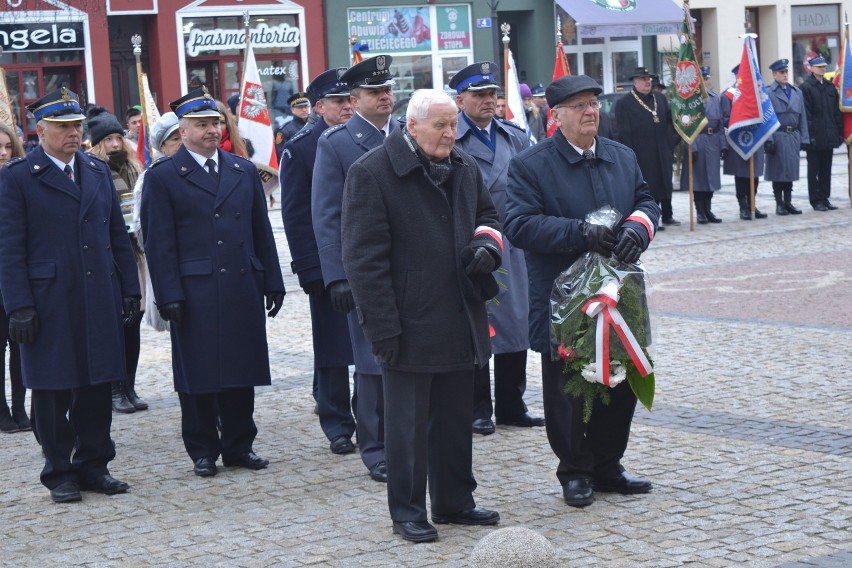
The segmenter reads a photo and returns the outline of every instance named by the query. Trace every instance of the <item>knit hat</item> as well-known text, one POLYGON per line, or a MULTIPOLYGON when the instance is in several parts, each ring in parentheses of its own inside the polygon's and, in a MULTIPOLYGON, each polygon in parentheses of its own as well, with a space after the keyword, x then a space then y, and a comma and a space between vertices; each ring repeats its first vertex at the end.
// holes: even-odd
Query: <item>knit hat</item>
POLYGON ((94 107, 89 110, 88 119, 88 129, 92 146, 96 146, 101 141, 108 136, 112 134, 120 134, 124 137, 124 128, 115 116, 103 107, 94 107))
POLYGON ((172 112, 167 112, 160 117, 151 129, 151 140, 155 150, 160 150, 163 143, 179 126, 179 120, 176 114, 172 112))
POLYGON ((523 83, 520 83, 519 86, 520 94, 522 98, 525 98, 532 97, 532 92, 530 88, 527 84, 523 83))

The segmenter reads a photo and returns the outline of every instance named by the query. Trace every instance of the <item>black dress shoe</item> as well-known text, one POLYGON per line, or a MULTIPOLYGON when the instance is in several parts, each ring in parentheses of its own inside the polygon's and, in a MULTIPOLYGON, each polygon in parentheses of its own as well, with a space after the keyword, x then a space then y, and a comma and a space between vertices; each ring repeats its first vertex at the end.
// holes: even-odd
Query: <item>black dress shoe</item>
POLYGON ((340 455, 348 454, 354 452, 356 448, 349 437, 342 435, 333 439, 330 444, 330 449, 332 453, 340 455))
POLYGON ((194 461, 194 472, 197 476, 206 477, 211 477, 216 475, 218 471, 215 461, 211 458, 207 457, 203 457, 194 461))
POLYGON ((406 521, 402 522, 393 522, 393 534, 400 534, 404 540, 418 543, 421 542, 428 542, 437 540, 438 536, 437 529, 426 521, 406 521))
POLYGON ((563 497, 566 504, 576 507, 584 507, 594 502, 594 492, 589 478, 571 479, 563 487, 563 497))
POLYGON ((697 223, 702 225, 707 224, 709 223, 709 219, 707 217, 704 213, 697 213, 696 215, 696 219, 697 223))
POLYGON ((540 427, 545 425, 545 419, 542 417, 537 417, 530 415, 527 411, 523 414, 513 419, 497 419, 497 425, 506 425, 522 427, 540 427))
POLYGON ((708 209, 706 213, 706 217, 710 223, 711 223, 715 224, 723 222, 721 221, 723 220, 716 216, 713 212, 708 209))
POLYGON ((781 216, 786 216, 790 214, 786 207, 787 206, 782 203, 776 205, 776 215, 781 216))
POLYGON ((373 465, 369 470, 369 477, 375 481, 383 483, 387 483, 387 469, 386 462, 382 461, 373 465))
POLYGON ((798 215, 803 214, 801 210, 792 205, 792 203, 786 202, 785 206, 788 212, 793 215, 798 215))
POLYGON ((764 213, 762 213, 759 209, 755 208, 754 214, 754 218, 757 219, 764 219, 768 217, 768 215, 764 213))
POLYGON ((681 222, 680 222, 676 220, 672 217, 668 218, 664 218, 662 222, 663 222, 664 225, 669 226, 681 226, 681 222))
POLYGON ((829 210, 836 210, 839 208, 838 207, 831 204, 829 200, 826 200, 824 203, 825 207, 829 210))
POLYGON ((818 203, 812 207, 816 211, 825 212, 829 210, 827 206, 822 203, 818 203))
POLYGON ((627 495, 632 494, 640 494, 650 492, 653 484, 649 481, 632 475, 626 472, 622 472, 618 477, 596 477, 593 482, 593 486, 596 491, 603 492, 613 492, 627 495))
POLYGON ((472 424, 472 432, 477 434, 486 435, 493 434, 495 431, 495 426, 492 420, 488 418, 480 418, 474 420, 472 424))
POLYGON ((80 489, 108 495, 113 495, 126 492, 130 489, 129 484, 114 478, 108 474, 104 474, 91 479, 85 479, 80 481, 80 489))
POLYGON ((78 484, 73 481, 65 481, 55 488, 50 490, 50 495, 53 502, 58 503, 64 503, 81 501, 82 498, 78 484))
POLYGON ((449 515, 432 514, 432 521, 436 524, 448 524, 471 525, 481 526, 486 525, 495 525, 499 523, 500 517, 499 512, 478 507, 474 507, 465 511, 449 515))
POLYGON ((269 465, 269 461, 260 457, 251 451, 234 457, 225 458, 223 455, 223 465, 227 467, 242 467, 248 469, 257 470, 265 468, 269 465))

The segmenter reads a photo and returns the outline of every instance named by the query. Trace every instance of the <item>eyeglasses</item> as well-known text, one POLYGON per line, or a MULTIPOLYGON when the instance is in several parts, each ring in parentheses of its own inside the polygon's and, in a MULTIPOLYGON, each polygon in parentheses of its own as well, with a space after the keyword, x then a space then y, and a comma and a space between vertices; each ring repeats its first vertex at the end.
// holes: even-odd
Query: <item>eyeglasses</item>
POLYGON ((577 112, 585 112, 586 108, 590 107, 594 110, 599 110, 601 107, 601 101, 597 99, 594 99, 589 101, 567 105, 558 105, 553 109, 567 108, 577 112))

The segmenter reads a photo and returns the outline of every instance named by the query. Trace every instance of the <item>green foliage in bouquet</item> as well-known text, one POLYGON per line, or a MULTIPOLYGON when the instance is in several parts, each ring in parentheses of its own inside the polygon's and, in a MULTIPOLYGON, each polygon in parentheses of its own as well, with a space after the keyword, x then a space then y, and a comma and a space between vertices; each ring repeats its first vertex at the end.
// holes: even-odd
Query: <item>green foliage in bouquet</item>
MULTIPOLYGON (((651 343, 650 321, 645 290, 644 272, 635 265, 628 265, 605 259, 597 255, 588 255, 585 259, 581 259, 556 281, 552 301, 552 341, 558 354, 565 362, 564 371, 568 376, 565 393, 583 400, 583 421, 589 422, 595 399, 608 406, 611 398, 608 387, 596 381, 593 376, 596 356, 596 318, 587 316, 583 309, 585 304, 609 283, 616 282, 620 284, 619 299, 616 307, 647 357, 647 348, 651 343)), ((611 375, 623 373, 640 402, 650 410, 653 403, 655 384, 653 372, 643 378, 614 329, 610 329, 610 347, 611 375)))

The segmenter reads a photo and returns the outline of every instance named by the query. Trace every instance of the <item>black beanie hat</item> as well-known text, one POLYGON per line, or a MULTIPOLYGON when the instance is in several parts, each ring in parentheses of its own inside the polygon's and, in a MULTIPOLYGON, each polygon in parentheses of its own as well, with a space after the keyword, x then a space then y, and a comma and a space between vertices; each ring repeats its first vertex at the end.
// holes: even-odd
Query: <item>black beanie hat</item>
POLYGON ((88 114, 88 129, 92 146, 95 146, 106 137, 112 134, 119 134, 124 135, 124 129, 121 124, 115 116, 103 107, 93 107, 88 114))

